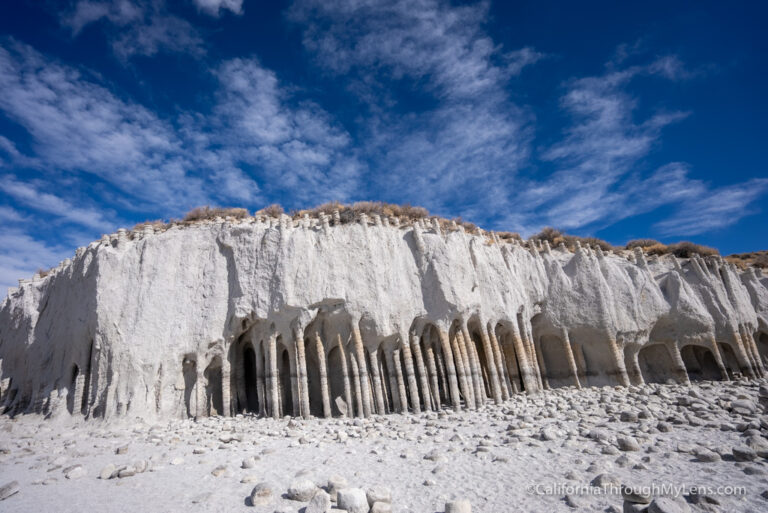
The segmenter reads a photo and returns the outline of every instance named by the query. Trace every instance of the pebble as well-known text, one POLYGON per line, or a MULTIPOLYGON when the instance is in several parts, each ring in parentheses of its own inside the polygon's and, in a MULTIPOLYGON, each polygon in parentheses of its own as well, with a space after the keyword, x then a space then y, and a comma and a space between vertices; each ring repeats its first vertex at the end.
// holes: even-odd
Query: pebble
POLYGON ((689 513, 691 510, 687 503, 682 499, 675 499, 668 497, 658 497, 651 502, 648 507, 648 513, 689 513))
POLYGON ((338 491, 337 497, 338 507, 345 510, 349 513, 369 513, 369 506, 365 492, 359 488, 346 488, 338 491))
POLYGON ((115 472, 116 468, 117 467, 113 464, 108 464, 101 470, 99 475, 99 479, 106 480, 107 480, 113 477, 113 473, 115 472))
POLYGON ((317 487, 312 481, 305 479, 300 479, 292 482, 287 491, 287 495, 288 499, 296 501, 305 502, 309 501, 315 494, 317 487))
POLYGON ((88 473, 84 467, 78 465, 73 468, 67 472, 66 471, 65 478, 72 480, 78 479, 83 477, 88 473))
POLYGON ((392 499, 391 492, 389 488, 381 486, 376 486, 367 490, 366 493, 367 501, 371 507, 376 502, 390 503, 391 505, 392 499))
POLYGON ((254 487, 250 495, 251 505, 256 506, 268 505, 273 501, 273 489, 272 485, 266 482, 261 482, 254 487))
POLYGON ((747 446, 737 446, 733 447, 732 451, 734 459, 741 462, 751 461, 756 460, 757 456, 756 452, 747 446))
POLYGON ((18 481, 12 481, 0 487, 0 500, 4 500, 10 497, 19 492, 20 489, 18 481))
POLYGON ((620 450, 625 451, 639 451, 640 447, 636 439, 632 437, 628 436, 621 436, 617 438, 617 443, 620 450))
POLYGON ((315 494, 312 497, 304 511, 304 513, 327 513, 331 507, 331 496, 323 490, 317 490, 315 494))
POLYGON ((445 513, 471 513, 471 503, 467 500, 454 500, 456 501, 449 502, 445 504, 445 513))

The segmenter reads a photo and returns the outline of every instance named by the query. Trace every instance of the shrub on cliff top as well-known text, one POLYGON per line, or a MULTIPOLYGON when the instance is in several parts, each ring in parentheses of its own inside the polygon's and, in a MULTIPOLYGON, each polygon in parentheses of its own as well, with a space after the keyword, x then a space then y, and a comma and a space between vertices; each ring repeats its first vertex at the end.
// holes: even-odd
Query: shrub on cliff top
POLYGON ((278 218, 284 214, 284 210, 282 206, 278 204, 272 204, 268 206, 261 209, 256 212, 257 215, 264 215, 270 217, 274 217, 278 218))
POLYGON ((628 242, 625 247, 627 249, 634 249, 635 247, 646 248, 656 246, 662 244, 660 242, 654 239, 636 239, 628 242))
POLYGON ((188 212, 184 217, 183 222, 188 223, 202 220, 213 219, 217 217, 233 217, 238 219, 248 217, 248 211, 243 208, 226 208, 205 206, 203 207, 197 207, 188 212))
POLYGON ((567 248, 571 250, 575 249, 577 241, 586 246, 598 246, 605 251, 609 251, 613 249, 612 245, 606 241, 593 237, 582 237, 565 234, 558 230, 551 227, 545 227, 537 234, 531 238, 539 241, 547 241, 554 248, 563 243, 567 248))

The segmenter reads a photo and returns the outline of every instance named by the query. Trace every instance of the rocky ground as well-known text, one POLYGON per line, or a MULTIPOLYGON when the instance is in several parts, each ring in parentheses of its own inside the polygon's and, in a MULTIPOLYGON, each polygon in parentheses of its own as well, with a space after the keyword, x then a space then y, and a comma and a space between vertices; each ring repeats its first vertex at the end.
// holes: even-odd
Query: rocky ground
POLYGON ((270 420, 244 416, 153 424, 139 419, 107 424, 97 421, 46 421, 36 416, 0 417, 0 510, 77 512, 182 511, 332 512, 343 506, 351 513, 370 512, 466 512, 472 512, 551 511, 752 511, 768 511, 768 386, 754 382, 702 383, 691 386, 663 385, 623 388, 558 389, 531 396, 519 395, 501 405, 474 411, 379 416, 369 419, 270 420))

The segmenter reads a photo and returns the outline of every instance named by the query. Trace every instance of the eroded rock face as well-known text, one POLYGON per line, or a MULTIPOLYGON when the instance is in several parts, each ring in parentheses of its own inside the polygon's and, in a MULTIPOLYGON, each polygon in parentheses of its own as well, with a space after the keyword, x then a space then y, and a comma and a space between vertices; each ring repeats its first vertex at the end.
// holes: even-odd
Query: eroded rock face
POLYGON ((615 254, 579 247, 574 254, 564 249, 502 241, 492 233, 470 234, 423 221, 408 225, 361 217, 356 224, 332 225, 328 220, 259 219, 210 221, 191 226, 129 234, 124 231, 83 248, 46 277, 22 282, 0 305, 0 393, 5 411, 107 417, 128 414, 162 418, 234 414, 242 411, 271 416, 360 416, 409 410, 477 408, 488 400, 499 402, 513 394, 560 386, 625 385, 654 382, 763 376, 763 358, 768 357, 768 279, 751 269, 743 273, 718 258, 679 260, 669 256, 648 263, 641 251, 615 254))

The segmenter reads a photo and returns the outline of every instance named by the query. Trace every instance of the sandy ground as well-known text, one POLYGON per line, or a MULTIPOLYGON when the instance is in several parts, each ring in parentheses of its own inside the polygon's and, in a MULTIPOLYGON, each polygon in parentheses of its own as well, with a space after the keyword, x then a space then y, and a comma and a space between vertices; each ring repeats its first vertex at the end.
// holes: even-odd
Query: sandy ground
POLYGON ((113 512, 220 511, 301 512, 307 503, 288 499, 285 494, 293 481, 304 478, 324 487, 333 475, 345 477, 350 487, 386 486, 391 490, 393 512, 444 512, 446 502, 460 497, 470 501, 473 512, 546 511, 622 511, 622 494, 610 485, 601 495, 588 485, 600 474, 602 483, 656 487, 656 496, 675 490, 659 487, 710 487, 706 497, 677 499, 679 511, 768 511, 768 492, 768 417, 759 399, 759 382, 702 383, 691 386, 662 385, 622 388, 557 389, 532 396, 518 395, 501 405, 489 405, 479 411, 378 416, 368 419, 271 420, 246 416, 152 423, 136 419, 109 422, 76 420, 50 421, 36 416, 0 417, 0 486, 16 480, 20 491, 0 502, 0 511, 113 512), (252 507, 248 497, 256 482, 269 481, 275 494, 271 505, 252 507), (101 478, 110 475, 111 465, 125 477, 101 478), (252 468, 241 468, 250 456, 252 468))

